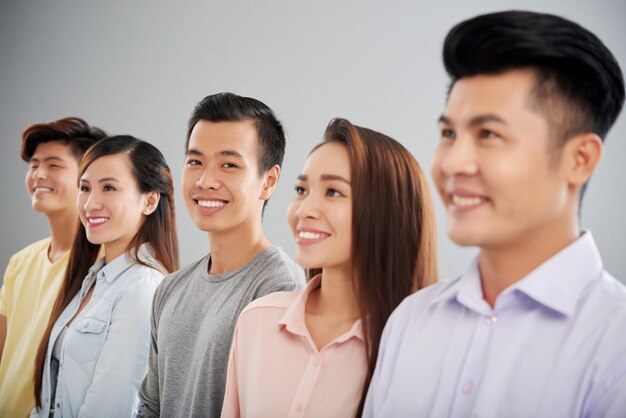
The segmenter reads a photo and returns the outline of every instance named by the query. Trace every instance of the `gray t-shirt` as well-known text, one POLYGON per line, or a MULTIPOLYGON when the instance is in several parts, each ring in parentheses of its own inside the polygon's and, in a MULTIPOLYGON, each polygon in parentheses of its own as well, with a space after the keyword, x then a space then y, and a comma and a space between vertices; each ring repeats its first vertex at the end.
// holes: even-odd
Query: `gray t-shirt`
POLYGON ((225 388, 228 360, 235 324, 242 309, 252 301, 264 295, 279 291, 302 290, 305 281, 303 272, 280 248, 272 247, 261 252, 240 270, 217 275, 208 275, 209 255, 166 277, 158 288, 153 302, 151 347, 148 373, 141 387, 138 417, 220 417, 225 388))

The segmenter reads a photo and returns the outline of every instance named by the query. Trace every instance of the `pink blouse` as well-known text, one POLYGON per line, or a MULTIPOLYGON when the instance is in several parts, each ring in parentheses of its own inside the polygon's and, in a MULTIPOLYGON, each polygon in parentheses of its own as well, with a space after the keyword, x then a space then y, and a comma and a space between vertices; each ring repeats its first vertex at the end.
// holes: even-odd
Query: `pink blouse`
POLYGON ((309 293, 321 284, 321 275, 312 278, 303 292, 278 292, 258 299, 247 306, 241 313, 235 331, 229 363, 225 398, 221 417, 354 417, 361 398, 366 369, 365 348, 361 320, 356 321, 350 330, 337 338, 318 351, 305 325, 305 305, 309 293))

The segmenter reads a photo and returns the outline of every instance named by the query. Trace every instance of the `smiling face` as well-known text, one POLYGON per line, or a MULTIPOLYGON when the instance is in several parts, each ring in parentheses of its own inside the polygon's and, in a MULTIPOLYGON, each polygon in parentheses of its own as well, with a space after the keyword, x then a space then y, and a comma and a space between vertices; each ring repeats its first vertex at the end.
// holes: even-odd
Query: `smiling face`
POLYGON ((563 233, 562 228, 569 221, 568 217, 576 213, 575 202, 568 186, 566 168, 563 159, 554 158, 555 142, 546 117, 532 109, 530 95, 535 84, 534 72, 527 70, 517 70, 495 75, 481 75, 463 78, 456 82, 450 93, 445 110, 440 120, 441 137, 432 166, 432 175, 447 211, 447 230, 451 239, 460 245, 487 248, 499 248, 524 242, 529 243, 563 233))
POLYGON ((307 269, 341 267, 351 268, 352 216, 352 195, 349 156, 344 144, 329 142, 316 149, 308 158, 296 184, 296 195, 288 209, 288 220, 297 243, 296 259, 301 266, 307 269))
POLYGON ((213 122, 201 120, 194 127, 191 134, 184 168, 182 174, 182 188, 186 206, 196 226, 201 230, 213 233, 228 233, 243 234, 242 239, 256 228, 260 228, 263 203, 271 196, 279 171, 277 167, 259 176, 258 158, 260 150, 257 132, 253 121, 213 122))
POLYGON ((49 215, 65 212, 75 216, 76 212, 76 198, 78 191, 76 184, 78 176, 78 162, 70 147, 57 141, 53 141, 39 144, 29 161, 29 168, 26 175, 25 182, 28 193, 31 199, 31 203, 34 210, 49 215))
POLYGON ((148 198, 148 194, 140 192, 137 182, 132 173, 130 161, 126 153, 100 157, 91 163, 80 178, 80 189, 77 202, 81 222, 85 228, 88 240, 94 244, 104 244, 107 262, 124 253, 129 244, 139 230, 144 221, 146 216, 144 212, 152 210, 148 198))

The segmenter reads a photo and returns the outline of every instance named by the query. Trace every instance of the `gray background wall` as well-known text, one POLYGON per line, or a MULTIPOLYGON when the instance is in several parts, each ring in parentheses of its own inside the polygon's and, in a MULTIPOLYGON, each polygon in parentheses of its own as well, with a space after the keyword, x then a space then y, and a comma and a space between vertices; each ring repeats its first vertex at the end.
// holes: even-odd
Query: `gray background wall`
MULTIPOLYGON (((226 90, 259 98, 273 108, 282 119, 288 133, 288 148, 280 185, 266 211, 265 227, 270 239, 293 255, 295 247, 284 217, 287 205, 293 194, 292 185, 311 147, 318 142, 329 119, 338 115, 390 135, 405 144, 427 171, 438 137, 436 121, 443 107, 447 81, 440 58, 443 38, 453 24, 482 12, 519 8, 556 13, 577 21, 596 33, 615 54, 622 67, 626 70, 626 0, 480 1, 341 1, 337 0, 295 1, 108 1, 104 2, 0 0, 0 181, 2 193, 0 228, 0 268, 3 272, 11 254, 48 233, 46 219, 32 212, 23 183, 26 166, 19 158, 20 135, 24 127, 35 121, 49 121, 74 114, 112 133, 130 133, 154 143, 164 152, 179 186, 186 121, 195 103, 207 94, 226 90)), ((626 280, 626 259, 624 255, 626 200, 625 193, 626 117, 623 113, 608 137, 603 160, 587 192, 582 213, 583 226, 593 231, 608 270, 622 280, 626 280)), ((436 200, 439 231, 439 259, 443 278, 461 273, 476 251, 455 247, 445 235, 443 206, 436 200)), ((207 236, 195 229, 186 212, 180 191, 176 191, 182 262, 187 263, 209 251, 207 236)))

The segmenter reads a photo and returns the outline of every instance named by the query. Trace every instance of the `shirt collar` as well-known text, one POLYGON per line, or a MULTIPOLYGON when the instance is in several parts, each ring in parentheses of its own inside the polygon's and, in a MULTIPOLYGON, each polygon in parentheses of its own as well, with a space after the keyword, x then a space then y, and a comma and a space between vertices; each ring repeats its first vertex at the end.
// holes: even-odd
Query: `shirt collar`
MULTIPOLYGON (((575 241, 540 265, 523 278, 506 289, 497 298, 509 293, 521 292, 538 303, 561 314, 568 316, 573 314, 579 299, 586 286, 600 275, 603 270, 603 263, 591 232, 586 231, 575 241)), ((459 303, 471 309, 482 313, 486 310, 490 310, 489 305, 484 300, 477 257, 470 265, 464 274, 457 279, 450 282, 433 301, 432 304, 455 297, 459 303)))
POLYGON ((522 280, 511 286, 541 304, 564 315, 569 316, 573 314, 579 299, 584 290, 591 281, 598 278, 603 270, 603 263, 597 247, 591 233, 587 230, 578 239, 532 271, 522 280))
MULTIPOLYGON (((306 337, 309 335, 306 327, 305 316, 306 302, 310 293, 315 289, 321 286, 322 275, 319 274, 310 279, 305 288, 301 293, 297 295, 293 302, 289 306, 278 323, 279 326, 294 334, 306 337)), ((353 325, 349 331, 335 340, 335 342, 340 343, 346 341, 354 336, 364 341, 364 336, 362 328, 362 322, 360 318, 353 325)))
MULTIPOLYGON (((99 275, 96 277, 103 277, 109 285, 111 283, 124 272, 137 263, 132 256, 130 252, 126 252, 113 260, 106 265, 104 256, 98 260, 89 270, 89 275, 99 275)), ((136 253, 139 259, 148 263, 152 263, 156 266, 158 265, 154 259, 150 248, 147 244, 143 244, 136 253)))

